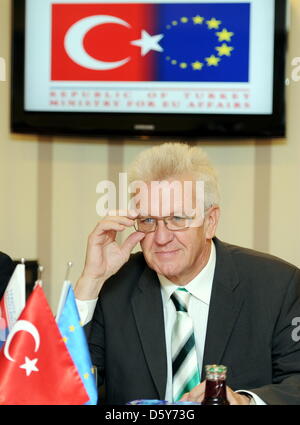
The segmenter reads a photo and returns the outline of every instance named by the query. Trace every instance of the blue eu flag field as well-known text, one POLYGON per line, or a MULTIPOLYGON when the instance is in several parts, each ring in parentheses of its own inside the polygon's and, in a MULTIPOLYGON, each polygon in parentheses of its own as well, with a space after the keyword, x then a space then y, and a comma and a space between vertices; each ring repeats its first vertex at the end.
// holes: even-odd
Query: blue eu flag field
POLYGON ((57 318, 59 328, 67 347, 84 385, 90 399, 86 404, 93 405, 97 404, 98 397, 94 370, 92 365, 85 333, 80 323, 80 317, 77 308, 73 289, 72 289, 71 284, 66 282, 65 286, 66 296, 62 307, 61 312, 57 318))
POLYGON ((182 3, 174 4, 169 3, 156 5, 156 33, 165 35, 160 43, 164 51, 157 56, 156 80, 161 81, 230 82, 249 82, 249 51, 250 29, 250 15, 251 9, 249 3, 210 3, 196 4, 182 3))

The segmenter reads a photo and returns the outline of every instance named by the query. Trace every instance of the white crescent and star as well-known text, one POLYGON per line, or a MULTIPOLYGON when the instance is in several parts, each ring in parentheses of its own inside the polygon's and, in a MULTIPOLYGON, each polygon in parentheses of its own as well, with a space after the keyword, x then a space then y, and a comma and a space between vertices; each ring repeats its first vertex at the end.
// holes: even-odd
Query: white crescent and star
MULTIPOLYGON (((10 356, 9 350, 11 343, 16 333, 20 331, 24 331, 30 334, 34 338, 35 346, 34 351, 37 352, 39 348, 40 344, 40 337, 39 333, 37 329, 31 322, 24 320, 20 320, 16 322, 8 336, 6 343, 4 346, 4 354, 7 359, 12 362, 17 361, 10 356)), ((29 376, 32 371, 38 371, 36 365, 37 359, 30 360, 28 357, 25 357, 25 363, 19 367, 26 370, 26 375, 29 376)))
MULTIPOLYGON (((97 26, 105 24, 116 24, 131 28, 131 26, 125 21, 117 17, 108 15, 95 15, 80 20, 71 26, 66 34, 64 42, 66 52, 73 61, 83 67, 94 70, 111 70, 122 66, 129 62, 131 58, 127 57, 119 61, 109 62, 98 60, 88 54, 85 49, 83 44, 86 34, 92 29, 97 26)), ((141 39, 131 41, 131 44, 141 48, 141 55, 144 56, 152 50, 162 52, 163 48, 159 44, 160 40, 165 36, 163 34, 153 35, 152 36, 146 31, 142 29, 141 39)))

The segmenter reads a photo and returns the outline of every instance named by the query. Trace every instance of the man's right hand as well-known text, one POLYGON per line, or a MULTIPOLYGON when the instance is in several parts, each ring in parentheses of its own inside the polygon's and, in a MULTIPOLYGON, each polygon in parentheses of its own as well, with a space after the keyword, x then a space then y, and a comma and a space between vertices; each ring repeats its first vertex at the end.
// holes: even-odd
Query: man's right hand
POLYGON ((144 237, 144 233, 140 232, 135 232, 129 235, 122 245, 118 245, 116 238, 117 232, 121 232, 126 228, 133 226, 136 217, 132 211, 126 216, 115 216, 109 215, 99 222, 93 231, 89 236, 88 240, 85 264, 83 272, 75 287, 75 295, 77 299, 82 300, 96 299, 105 281, 114 274, 128 261, 130 254, 133 249, 144 237))

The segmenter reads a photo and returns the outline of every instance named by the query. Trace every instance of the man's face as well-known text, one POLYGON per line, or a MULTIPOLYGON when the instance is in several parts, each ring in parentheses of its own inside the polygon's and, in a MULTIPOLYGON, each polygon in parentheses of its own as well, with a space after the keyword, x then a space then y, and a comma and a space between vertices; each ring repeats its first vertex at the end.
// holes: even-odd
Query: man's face
MULTIPOLYGON (((198 213, 191 227, 181 230, 174 231, 167 228, 163 220, 158 220, 156 230, 150 233, 147 233, 141 243, 142 250, 146 261, 150 268, 163 275, 176 284, 185 284, 192 280, 201 270, 206 264, 208 260, 210 252, 210 243, 211 239, 214 235, 219 215, 219 211, 218 207, 212 207, 206 214, 205 219, 201 213, 203 205, 199 206, 199 202, 204 202, 198 200, 198 213)), ((189 216, 183 212, 189 212, 191 198, 192 196, 195 208, 196 203, 196 192, 194 189, 191 193, 187 193, 180 199, 175 199, 171 195, 170 210, 170 215, 179 215, 189 216), (189 206, 185 208, 184 203, 188 201, 189 206)), ((152 197, 148 195, 150 199, 148 213, 141 211, 141 216, 146 217, 148 216, 157 218, 161 218, 167 216, 164 214, 159 214, 168 209, 163 201, 162 196, 158 194, 152 197), (149 214, 152 210, 155 203, 155 215, 149 214)), ((176 179, 182 182, 190 179, 187 178, 183 179, 176 179)), ((173 179, 168 179, 169 183, 175 180, 173 179)), ((149 185, 149 193, 152 192, 149 185)))

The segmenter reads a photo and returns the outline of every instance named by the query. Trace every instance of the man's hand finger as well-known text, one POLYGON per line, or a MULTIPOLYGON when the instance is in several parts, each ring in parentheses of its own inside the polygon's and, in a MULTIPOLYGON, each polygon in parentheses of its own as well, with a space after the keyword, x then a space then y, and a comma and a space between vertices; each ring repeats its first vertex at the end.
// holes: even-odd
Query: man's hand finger
POLYGON ((185 395, 185 400, 180 399, 182 400, 179 401, 185 401, 200 402, 203 400, 205 391, 205 381, 203 381, 203 382, 196 386, 188 393, 187 397, 185 393, 184 397, 185 395))
POLYGON ((129 219, 125 217, 115 217, 110 219, 106 219, 98 223, 98 224, 89 236, 89 240, 94 240, 95 238, 103 236, 103 233, 113 230, 114 231, 123 231, 126 227, 128 228, 133 226, 134 222, 134 221, 129 219))
POLYGON ((236 405, 238 404, 235 398, 233 391, 228 387, 226 387, 226 391, 227 399, 231 406, 232 405, 236 405))
POLYGON ((135 232, 130 235, 127 238, 123 243, 121 247, 121 249, 125 254, 128 258, 131 252, 134 248, 145 236, 145 234, 141 232, 135 232))
POLYGON ((112 234, 109 232, 120 232, 124 230, 125 226, 122 224, 110 222, 108 223, 103 224, 101 229, 97 229, 97 232, 95 231, 90 234, 88 240, 88 245, 90 246, 95 244, 102 243, 106 240, 107 235, 112 234))
POLYGON ((185 393, 180 400, 181 401, 186 402, 184 401, 189 401, 189 393, 185 393))
POLYGON ((247 397, 241 394, 234 392, 231 388, 227 386, 226 389, 227 398, 230 405, 249 405, 250 403, 250 399, 247 397))
POLYGON ((130 227, 134 225, 134 220, 127 217, 123 217, 118 216, 114 217, 110 217, 103 220, 98 223, 98 227, 97 225, 95 231, 97 231, 97 229, 101 229, 106 223, 118 223, 128 227, 130 227))

